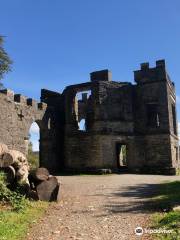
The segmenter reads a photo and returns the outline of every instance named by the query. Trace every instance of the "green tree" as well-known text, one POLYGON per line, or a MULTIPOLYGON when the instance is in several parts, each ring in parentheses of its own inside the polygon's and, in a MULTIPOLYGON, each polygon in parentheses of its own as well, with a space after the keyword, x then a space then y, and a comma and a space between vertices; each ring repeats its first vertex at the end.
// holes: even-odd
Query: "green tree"
POLYGON ((1 35, 0 38, 0 88, 4 87, 3 86, 2 81, 1 83, 3 76, 4 78, 4 74, 10 71, 11 69, 12 60, 10 58, 7 53, 4 49, 3 45, 4 41, 4 39, 1 35))

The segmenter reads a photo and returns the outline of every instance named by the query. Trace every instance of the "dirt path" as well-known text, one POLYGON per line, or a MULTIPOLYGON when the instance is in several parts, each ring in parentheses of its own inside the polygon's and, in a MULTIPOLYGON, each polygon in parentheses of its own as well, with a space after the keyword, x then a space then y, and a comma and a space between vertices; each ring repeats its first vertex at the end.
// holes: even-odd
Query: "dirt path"
POLYGON ((68 239, 85 240, 95 239, 104 240, 116 240, 123 239, 127 240, 140 239, 149 239, 149 236, 137 237, 134 233, 134 229, 138 226, 148 228, 148 223, 150 214, 147 210, 148 203, 145 203, 156 189, 156 184, 164 181, 180 179, 180 177, 170 176, 140 175, 128 174, 115 175, 87 176, 65 176, 59 177, 60 182, 62 182, 61 189, 61 200, 58 204, 53 204, 47 212, 46 216, 37 223, 34 223, 26 240, 70 240, 68 239))

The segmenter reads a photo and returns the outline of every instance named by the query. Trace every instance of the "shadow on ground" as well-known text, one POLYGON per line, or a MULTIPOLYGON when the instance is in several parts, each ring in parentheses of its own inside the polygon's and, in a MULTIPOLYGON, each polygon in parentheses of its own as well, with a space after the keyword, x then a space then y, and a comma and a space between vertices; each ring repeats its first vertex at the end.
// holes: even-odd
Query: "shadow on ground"
POLYGON ((169 212, 175 206, 180 205, 180 181, 175 181, 177 182, 173 182, 158 184, 141 184, 133 186, 125 187, 118 190, 107 195, 108 199, 109 199, 109 203, 104 206, 106 212, 110 214, 121 213, 126 213, 128 212, 136 214, 136 213, 157 212, 159 211, 164 212, 169 212))

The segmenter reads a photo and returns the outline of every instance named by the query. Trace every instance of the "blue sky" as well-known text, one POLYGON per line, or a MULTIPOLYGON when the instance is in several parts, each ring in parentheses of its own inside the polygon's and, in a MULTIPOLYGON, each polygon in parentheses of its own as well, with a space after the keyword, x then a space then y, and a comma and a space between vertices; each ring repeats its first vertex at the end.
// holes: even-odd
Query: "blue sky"
MULTIPOLYGON (((0 34, 6 36, 6 40, 5 47, 14 62, 13 67, 13 71, 6 76, 4 80, 5 86, 12 89, 17 93, 21 93, 39 100, 41 88, 46 88, 57 91, 62 91, 66 85, 87 81, 89 78, 89 73, 95 70, 107 68, 111 70, 113 74, 113 80, 124 81, 133 81, 133 70, 139 69, 139 64, 143 62, 149 61, 151 66, 154 66, 157 59, 165 58, 169 74, 176 85, 177 95, 180 96, 180 83, 178 82, 180 74, 180 4, 180 0, 150 0, 152 1, 141 0, 70 0, 0 0, 1 9, 0 22, 0 34)), ((178 98, 178 112, 180 112, 179 102, 180 98, 178 98)))

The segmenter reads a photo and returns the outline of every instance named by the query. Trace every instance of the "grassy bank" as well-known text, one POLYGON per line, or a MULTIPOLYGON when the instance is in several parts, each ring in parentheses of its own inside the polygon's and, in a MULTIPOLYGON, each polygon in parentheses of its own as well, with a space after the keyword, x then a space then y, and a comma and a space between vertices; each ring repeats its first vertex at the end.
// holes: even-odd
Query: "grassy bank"
POLYGON ((159 191, 158 195, 153 198, 153 200, 158 210, 160 210, 159 212, 154 214, 152 220, 153 224, 152 225, 152 229, 164 229, 173 230, 173 233, 163 234, 165 233, 156 235, 155 239, 172 240, 180 239, 180 210, 173 210, 173 207, 178 206, 180 206, 180 181, 174 181, 176 182, 172 182, 161 184, 159 188, 160 191, 159 191))
POLYGON ((48 207, 48 203, 39 201, 35 202, 27 200, 24 196, 17 191, 16 192, 12 191, 11 191, 6 187, 6 183, 4 174, 0 172, 0 240, 17 240, 26 239, 26 235, 30 224, 34 223, 44 212, 47 208, 48 207))
POLYGON ((0 239, 3 240, 17 240, 26 239, 26 237, 30 224, 35 223, 39 217, 43 214, 48 205, 47 203, 43 202, 29 202, 29 203, 25 208, 23 211, 15 211, 8 209, 10 210, 3 208, 4 209, 0 211, 0 239))

